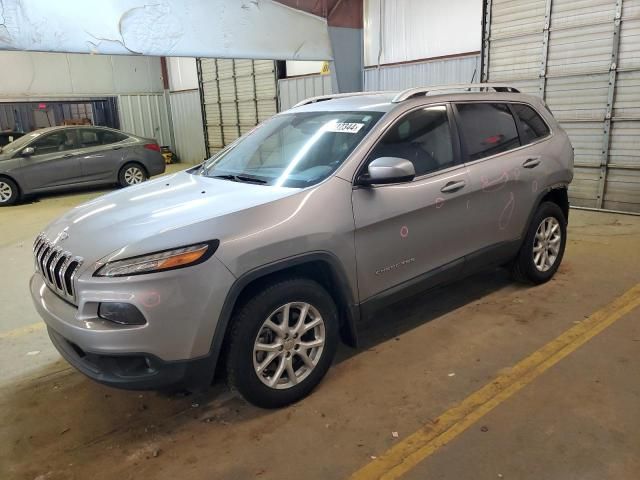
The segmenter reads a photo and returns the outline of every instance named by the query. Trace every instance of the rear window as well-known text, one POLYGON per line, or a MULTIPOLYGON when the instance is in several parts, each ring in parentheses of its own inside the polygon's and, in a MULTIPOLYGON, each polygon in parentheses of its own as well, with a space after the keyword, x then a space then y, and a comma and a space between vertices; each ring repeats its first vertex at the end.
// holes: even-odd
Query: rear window
POLYGON ((103 145, 120 142, 124 140, 128 137, 122 133, 105 130, 106 131, 101 131, 101 141, 103 145))
POLYGON ((540 138, 546 137, 550 133, 549 129, 544 121, 538 113, 534 109, 527 105, 519 104, 512 104, 511 106, 518 117, 520 121, 522 141, 524 145, 531 143, 540 138))
POLYGON ((458 114, 457 118, 460 132, 469 162, 510 150, 521 146, 515 121, 507 105, 499 103, 465 103, 456 105, 458 114))

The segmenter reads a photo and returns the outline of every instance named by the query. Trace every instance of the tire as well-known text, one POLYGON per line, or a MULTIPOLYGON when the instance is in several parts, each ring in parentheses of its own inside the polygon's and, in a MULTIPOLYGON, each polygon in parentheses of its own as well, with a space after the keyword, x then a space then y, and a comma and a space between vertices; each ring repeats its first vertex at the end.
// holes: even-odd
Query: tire
POLYGON ((232 319, 232 327, 226 348, 227 381, 232 389, 237 391, 249 402, 262 408, 276 408, 286 406, 307 396, 319 383, 329 369, 337 348, 339 336, 338 314, 334 301, 322 286, 316 282, 305 278, 293 278, 280 281, 263 289, 249 299, 237 310, 232 319), (265 326, 268 319, 277 327, 281 328, 286 304, 289 304, 289 336, 285 340, 285 332, 276 333, 275 329, 265 326), (301 335, 295 337, 294 328, 300 325, 299 320, 305 304, 309 306, 303 324, 308 327, 317 324, 301 335), (315 341, 315 347, 304 348, 299 345, 300 341, 308 343, 315 341), (300 352, 304 352, 312 367, 305 363, 300 352), (269 351, 256 348, 258 343, 273 350, 269 351), (275 386, 267 385, 275 380, 275 386), (290 378, 292 372, 295 382, 290 378), (322 336, 325 341, 320 345, 322 336))
POLYGON ((20 193, 19 188, 16 183, 12 180, 6 177, 0 177, 0 207, 14 205, 18 201, 20 197, 20 193))
POLYGON ((547 282, 553 277, 560 265, 565 251, 567 230, 567 223, 561 208, 553 202, 543 202, 538 208, 530 224, 522 246, 513 264, 512 271, 513 276, 516 280, 527 283, 540 284, 547 282))
POLYGON ((145 168, 140 164, 136 162, 129 162, 122 167, 119 172, 118 177, 118 182, 121 187, 125 187, 141 183, 148 179, 148 174, 145 168))

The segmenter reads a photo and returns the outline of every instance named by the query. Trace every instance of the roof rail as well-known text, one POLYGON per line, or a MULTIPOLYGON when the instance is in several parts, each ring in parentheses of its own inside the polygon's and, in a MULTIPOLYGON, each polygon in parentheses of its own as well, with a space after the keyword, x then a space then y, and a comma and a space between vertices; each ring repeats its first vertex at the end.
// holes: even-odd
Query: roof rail
POLYGON ((485 83, 476 83, 472 84, 460 84, 444 85, 421 87, 411 88, 400 92, 393 98, 392 102, 397 103, 422 95, 426 95, 432 92, 456 90, 464 90, 469 91, 473 89, 485 90, 492 89, 497 92, 519 93, 519 90, 511 86, 503 84, 485 83))
POLYGON ((333 99, 338 98, 342 98, 355 96, 372 95, 384 93, 388 93, 390 92, 378 91, 367 91, 365 92, 354 92, 346 93, 332 94, 317 96, 308 98, 296 104, 290 108, 294 108, 305 105, 333 99))

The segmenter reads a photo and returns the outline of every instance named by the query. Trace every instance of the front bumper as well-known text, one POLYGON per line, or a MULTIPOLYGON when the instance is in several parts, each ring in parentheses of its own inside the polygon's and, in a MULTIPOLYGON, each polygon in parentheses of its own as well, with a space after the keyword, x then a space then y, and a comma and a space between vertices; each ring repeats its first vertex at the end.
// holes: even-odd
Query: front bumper
POLYGON ((207 357, 189 361, 165 362, 152 355, 144 353, 121 355, 106 355, 86 352, 48 326, 48 334, 53 344, 64 359, 83 374, 100 383, 114 387, 132 390, 150 390, 181 386, 188 388, 205 388, 212 378, 211 368, 213 360, 207 357))
MULTIPOLYGON (((216 258, 212 257, 207 262, 193 267, 162 273, 122 278, 99 278, 81 274, 76 284, 78 303, 77 307, 60 298, 48 287, 39 273, 34 274, 30 282, 31 294, 36 308, 47 325, 52 342, 66 360, 83 373, 99 382, 123 388, 148 389, 176 384, 199 377, 205 365, 212 370, 211 347, 221 309, 229 289, 235 279, 216 258), (121 325, 98 317, 98 308, 101 302, 127 302, 137 307, 146 319, 145 325, 121 325)), ((207 371, 209 381, 213 375, 212 371, 207 371)))

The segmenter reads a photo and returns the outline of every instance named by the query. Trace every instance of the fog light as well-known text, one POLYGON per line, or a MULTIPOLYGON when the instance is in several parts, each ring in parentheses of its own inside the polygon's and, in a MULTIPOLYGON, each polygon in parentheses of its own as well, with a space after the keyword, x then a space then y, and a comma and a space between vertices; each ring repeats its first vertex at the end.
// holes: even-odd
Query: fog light
POLYGON ((144 325, 146 321, 143 315, 138 308, 131 304, 124 303, 107 302, 109 303, 100 303, 98 311, 98 316, 103 319, 122 325, 144 325))

